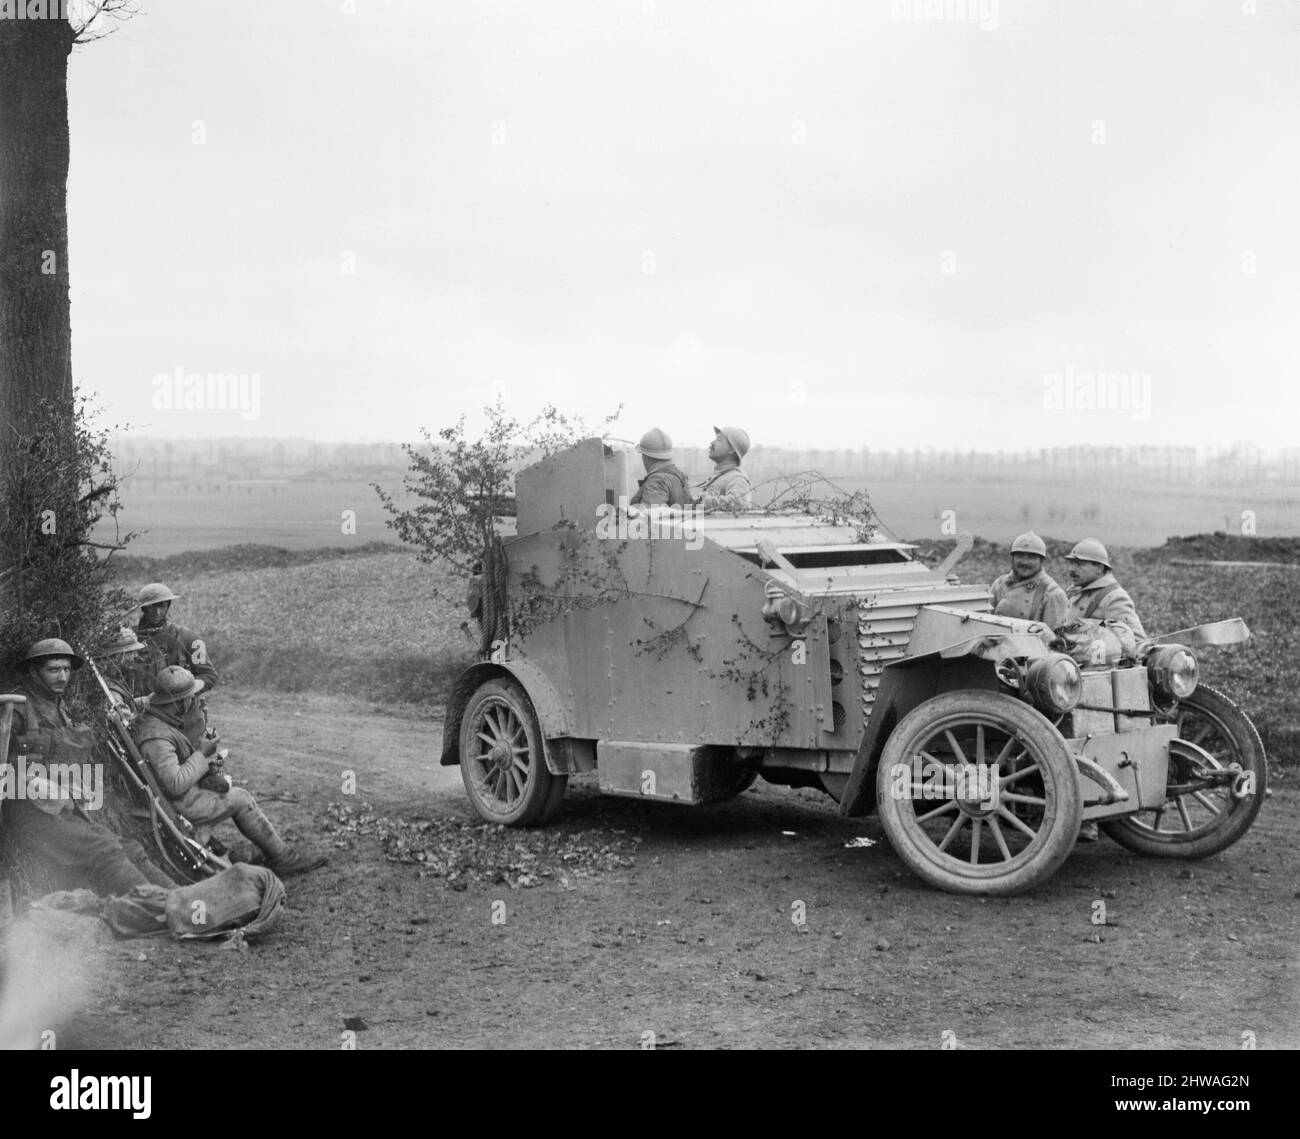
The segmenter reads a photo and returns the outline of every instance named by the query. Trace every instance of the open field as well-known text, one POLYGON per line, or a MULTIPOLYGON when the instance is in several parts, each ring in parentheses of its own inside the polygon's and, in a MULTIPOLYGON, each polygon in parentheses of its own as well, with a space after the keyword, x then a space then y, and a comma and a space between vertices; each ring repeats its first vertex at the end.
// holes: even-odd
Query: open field
MULTIPOLYGON (((868 488, 880 518, 894 534, 939 537, 946 522, 990 539, 1007 541, 1026 528, 1063 536, 1099 535, 1108 545, 1137 547, 1158 546, 1168 534, 1241 530, 1243 511, 1252 511, 1257 534, 1264 536, 1300 535, 1300 488, 1277 485, 1234 488, 1140 483, 1128 487, 942 480, 933 478, 922 481, 872 481, 868 488)), ((325 546, 352 548, 374 541, 395 541, 373 489, 363 480, 235 482, 208 486, 162 481, 155 484, 138 477, 129 481, 123 496, 122 528, 147 531, 130 547, 133 554, 156 557, 256 541, 300 551, 325 546), (344 532, 344 511, 355 511, 355 533, 344 532)), ((862 485, 861 480, 836 480, 848 490, 862 485)), ((380 481, 393 490, 401 485, 399 476, 380 481)))

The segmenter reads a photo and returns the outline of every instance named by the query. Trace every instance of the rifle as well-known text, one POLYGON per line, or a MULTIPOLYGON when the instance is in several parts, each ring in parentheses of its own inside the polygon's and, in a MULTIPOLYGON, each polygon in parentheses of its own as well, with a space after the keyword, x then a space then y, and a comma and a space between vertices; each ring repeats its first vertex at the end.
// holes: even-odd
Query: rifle
POLYGON ((148 804, 150 821, 156 847, 170 870, 183 879, 192 880, 209 876, 230 867, 230 861, 212 852, 198 839, 193 825, 170 806, 120 715, 112 690, 88 653, 82 653, 107 702, 105 716, 111 730, 107 745, 134 794, 143 797, 148 804))

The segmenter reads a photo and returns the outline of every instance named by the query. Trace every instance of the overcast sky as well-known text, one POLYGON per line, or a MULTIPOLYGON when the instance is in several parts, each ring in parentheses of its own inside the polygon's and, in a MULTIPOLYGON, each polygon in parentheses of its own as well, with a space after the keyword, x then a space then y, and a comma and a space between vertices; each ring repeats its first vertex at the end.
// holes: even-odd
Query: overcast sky
POLYGON ((504 393, 510 409, 526 415, 548 400, 597 420, 623 402, 622 435, 660 424, 680 442, 704 444, 721 421, 774 445, 1010 448, 1087 443, 1300 444, 1300 5, 1273 0, 866 2, 859 0, 549 0, 533 3, 390 0, 156 0, 112 37, 74 52, 70 65, 70 216, 74 374, 120 419, 154 435, 303 435, 328 440, 408 440, 504 393), (258 377, 256 409, 167 411, 158 376, 242 373, 258 377), (1096 372, 1132 377, 1084 409, 1096 372))

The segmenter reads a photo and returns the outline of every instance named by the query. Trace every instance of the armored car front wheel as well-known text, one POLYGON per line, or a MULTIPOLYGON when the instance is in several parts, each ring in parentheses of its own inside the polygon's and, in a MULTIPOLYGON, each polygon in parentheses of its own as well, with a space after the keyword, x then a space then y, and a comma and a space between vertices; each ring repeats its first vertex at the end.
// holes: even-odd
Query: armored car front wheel
POLYGON ((1064 739, 1037 710, 1011 697, 982 689, 944 693, 917 706, 893 730, 882 753, 877 774, 877 807, 884 830, 898 856, 920 877, 947 891, 978 895, 1007 895, 1027 890, 1052 875, 1070 853, 1078 835, 1082 808, 1076 767, 1064 739))
POLYGON ((1239 839, 1253 823, 1267 793, 1267 766, 1265 749, 1253 723, 1227 696, 1202 684, 1189 697, 1180 702, 1174 715, 1180 736, 1170 743, 1165 803, 1160 807, 1102 823, 1109 837, 1129 849, 1148 856, 1186 859, 1206 857, 1218 853, 1239 839))
POLYGON ((547 768, 542 748, 542 733, 529 698, 514 681, 503 679, 488 680, 474 692, 465 708, 460 729, 460 767, 467 794, 476 812, 486 821, 515 826, 544 824, 559 808, 567 782, 567 775, 553 775, 547 768))

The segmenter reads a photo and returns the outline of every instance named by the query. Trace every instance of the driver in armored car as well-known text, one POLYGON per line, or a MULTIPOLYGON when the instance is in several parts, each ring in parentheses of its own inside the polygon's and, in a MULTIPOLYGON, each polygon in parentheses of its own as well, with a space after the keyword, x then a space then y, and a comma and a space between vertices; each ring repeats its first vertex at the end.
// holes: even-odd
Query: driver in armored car
POLYGON ((1047 551, 1044 541, 1030 530, 1018 536, 1011 545, 1011 570, 995 579, 990 588, 994 614, 1044 623, 1054 632, 1065 623, 1069 606, 1066 592, 1044 569, 1047 551))

